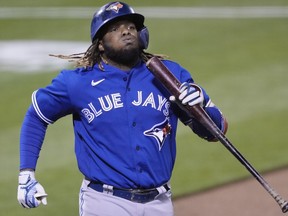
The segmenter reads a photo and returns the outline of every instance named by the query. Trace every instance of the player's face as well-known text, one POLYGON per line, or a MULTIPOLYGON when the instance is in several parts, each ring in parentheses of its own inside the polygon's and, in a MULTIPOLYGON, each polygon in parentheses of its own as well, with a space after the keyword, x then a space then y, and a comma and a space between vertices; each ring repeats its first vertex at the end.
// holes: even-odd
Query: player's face
POLYGON ((138 40, 138 33, 135 24, 130 21, 126 20, 120 20, 122 21, 118 21, 114 22, 108 26, 106 30, 106 34, 104 35, 103 40, 111 45, 116 49, 126 49, 139 47, 138 40))
POLYGON ((140 53, 138 33, 135 25, 133 22, 126 20, 121 20, 113 23, 107 26, 103 37, 99 43, 99 50, 103 53, 105 57, 119 63, 128 64, 126 63, 137 61, 140 53))

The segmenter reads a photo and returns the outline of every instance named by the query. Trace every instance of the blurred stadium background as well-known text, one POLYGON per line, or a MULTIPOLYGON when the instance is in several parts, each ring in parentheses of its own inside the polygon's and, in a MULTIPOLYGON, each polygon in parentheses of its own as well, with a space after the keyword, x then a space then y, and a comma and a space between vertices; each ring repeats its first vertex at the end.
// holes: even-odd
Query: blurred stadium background
MULTIPOLYGON (((142 1, 127 0, 126 2, 145 15, 150 34, 149 52, 166 54, 189 70, 197 83, 202 85, 227 117, 230 126, 227 136, 239 150, 258 171, 264 172, 288 165, 287 149, 288 91, 287 83, 288 79, 288 2, 284 0, 204 0, 154 1, 150 0, 142 1)), ((0 214, 9 216, 22 215, 40 216, 61 215, 78 215, 78 193, 82 177, 78 171, 74 155, 73 134, 70 117, 66 117, 49 128, 38 164, 36 176, 48 193, 48 205, 34 210, 23 210, 16 201, 18 174, 19 133, 23 117, 30 103, 31 94, 35 89, 47 85, 56 74, 64 67, 73 67, 62 60, 52 58, 47 54, 68 54, 85 51, 90 42, 90 20, 95 10, 108 1, 45 0, 41 1, 0 0, 0 93, 1 97, 0 126, 0 182, 1 186, 0 201, 0 214)), ((234 157, 219 143, 208 143, 195 136, 188 128, 180 126, 178 133, 178 154, 172 181, 174 197, 200 191, 208 188, 249 177, 248 173, 234 157)))

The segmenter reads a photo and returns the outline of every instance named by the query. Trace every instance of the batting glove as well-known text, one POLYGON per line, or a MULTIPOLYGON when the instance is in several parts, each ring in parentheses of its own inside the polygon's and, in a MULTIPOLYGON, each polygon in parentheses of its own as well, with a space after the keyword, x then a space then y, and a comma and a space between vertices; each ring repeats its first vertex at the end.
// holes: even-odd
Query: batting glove
MULTIPOLYGON (((180 100, 183 105, 189 104, 187 105, 193 106, 197 104, 203 106, 204 100, 204 96, 201 88, 197 85, 193 83, 189 83, 186 82, 182 83, 179 89, 180 94, 178 99, 180 100)), ((171 96, 169 99, 172 101, 176 101, 175 96, 171 96)))
POLYGON ((47 206, 47 195, 45 192, 43 187, 36 180, 34 171, 21 171, 19 175, 19 181, 17 198, 19 203, 25 208, 33 208, 37 207, 42 203, 47 206))

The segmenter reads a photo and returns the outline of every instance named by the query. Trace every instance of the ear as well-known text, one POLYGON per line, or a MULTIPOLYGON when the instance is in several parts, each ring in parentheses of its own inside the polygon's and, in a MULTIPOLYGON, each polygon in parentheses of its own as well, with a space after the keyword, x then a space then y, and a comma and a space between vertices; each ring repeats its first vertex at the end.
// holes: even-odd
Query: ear
POLYGON ((104 41, 100 40, 98 46, 98 48, 100 52, 104 51, 103 42, 104 41))

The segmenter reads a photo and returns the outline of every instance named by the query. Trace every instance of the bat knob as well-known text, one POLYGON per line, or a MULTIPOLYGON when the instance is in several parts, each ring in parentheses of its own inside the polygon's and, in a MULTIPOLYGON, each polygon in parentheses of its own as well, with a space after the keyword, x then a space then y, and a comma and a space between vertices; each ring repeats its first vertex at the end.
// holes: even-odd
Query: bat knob
POLYGON ((282 207, 282 212, 285 213, 288 211, 288 203, 286 201, 282 207))

